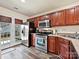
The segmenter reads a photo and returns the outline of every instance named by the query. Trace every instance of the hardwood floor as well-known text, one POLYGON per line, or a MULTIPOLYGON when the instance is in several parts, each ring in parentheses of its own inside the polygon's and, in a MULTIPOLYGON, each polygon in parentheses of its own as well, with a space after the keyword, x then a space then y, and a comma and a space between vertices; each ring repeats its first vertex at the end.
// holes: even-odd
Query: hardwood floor
POLYGON ((46 54, 40 51, 39 51, 33 47, 28 48, 22 45, 18 45, 20 46, 13 47, 2 51, 2 58, 0 59, 59 59, 58 56, 54 55, 46 54))

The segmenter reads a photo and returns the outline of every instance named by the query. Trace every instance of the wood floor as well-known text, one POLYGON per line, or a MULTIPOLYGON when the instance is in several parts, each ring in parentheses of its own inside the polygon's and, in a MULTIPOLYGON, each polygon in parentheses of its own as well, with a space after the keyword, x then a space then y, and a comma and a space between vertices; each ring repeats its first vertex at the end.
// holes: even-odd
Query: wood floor
POLYGON ((26 47, 22 45, 21 45, 8 49, 2 51, 2 55, 1 59, 59 59, 58 56, 54 55, 46 54, 40 51, 39 51, 33 47, 29 48, 26 47))

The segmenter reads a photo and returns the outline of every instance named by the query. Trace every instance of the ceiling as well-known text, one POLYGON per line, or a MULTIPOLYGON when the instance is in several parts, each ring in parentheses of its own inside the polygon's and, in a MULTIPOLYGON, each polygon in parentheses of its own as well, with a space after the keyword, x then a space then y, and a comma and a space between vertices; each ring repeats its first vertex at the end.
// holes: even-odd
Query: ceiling
POLYGON ((79 1, 77 0, 25 0, 27 1, 23 3, 23 2, 20 1, 22 0, 0 0, 0 6, 4 7, 9 9, 23 14, 30 17, 33 16, 46 12, 57 9, 58 8, 72 4, 74 2, 79 1))

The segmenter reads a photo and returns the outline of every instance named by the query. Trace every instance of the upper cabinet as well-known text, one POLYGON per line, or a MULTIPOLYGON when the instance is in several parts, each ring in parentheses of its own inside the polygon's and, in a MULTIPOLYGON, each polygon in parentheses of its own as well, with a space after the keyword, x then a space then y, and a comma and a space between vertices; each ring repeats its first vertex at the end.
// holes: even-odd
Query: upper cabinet
POLYGON ((51 23, 52 25, 53 26, 58 26, 65 25, 65 10, 61 10, 63 11, 59 11, 52 14, 51 18, 52 18, 51 22, 53 23, 51 23))
POLYGON ((38 25, 38 18, 36 18, 38 17, 34 18, 34 24, 37 29, 38 25))
POLYGON ((38 24, 39 22, 42 18, 42 16, 38 16, 40 17, 35 17, 34 20, 34 24, 36 28, 38 28, 38 24))
POLYGON ((76 6, 68 9, 66 9, 59 11, 55 12, 44 15, 33 18, 34 20, 35 25, 36 29, 38 26, 38 22, 41 20, 49 19, 51 21, 50 25, 51 23, 51 27, 56 26, 61 26, 74 25, 78 25, 79 23, 79 6, 76 6))
POLYGON ((0 22, 4 22, 11 23, 12 21, 11 17, 8 17, 0 15, 0 22))
POLYGON ((71 9, 66 9, 66 17, 65 15, 66 19, 66 25, 71 25, 75 24, 74 19, 75 21, 75 8, 69 8, 71 9))
POLYGON ((23 21, 19 19, 15 19, 15 24, 23 24, 23 21))
POLYGON ((79 6, 76 6, 75 9, 75 18, 74 22, 77 24, 79 24, 79 6))
POLYGON ((51 23, 53 27, 54 26, 60 25, 59 24, 58 17, 58 13, 56 12, 54 13, 53 13, 51 17, 52 17, 51 23))

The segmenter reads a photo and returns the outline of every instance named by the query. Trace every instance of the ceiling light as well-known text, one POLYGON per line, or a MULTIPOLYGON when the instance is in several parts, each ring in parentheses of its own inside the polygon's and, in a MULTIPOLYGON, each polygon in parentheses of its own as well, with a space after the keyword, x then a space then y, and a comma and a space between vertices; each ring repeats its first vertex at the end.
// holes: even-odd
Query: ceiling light
POLYGON ((25 3, 25 0, 21 0, 21 2, 25 3))

